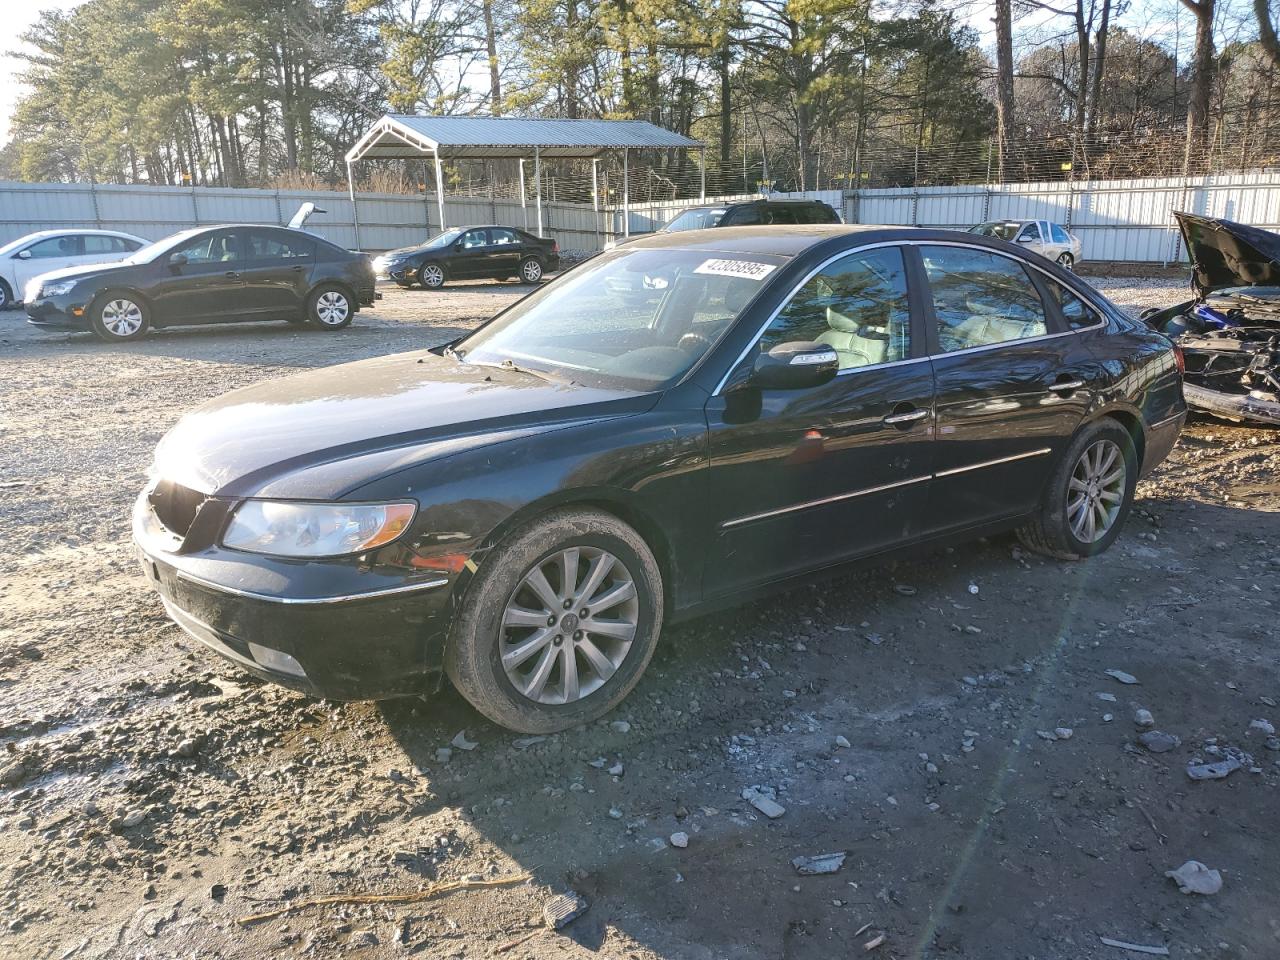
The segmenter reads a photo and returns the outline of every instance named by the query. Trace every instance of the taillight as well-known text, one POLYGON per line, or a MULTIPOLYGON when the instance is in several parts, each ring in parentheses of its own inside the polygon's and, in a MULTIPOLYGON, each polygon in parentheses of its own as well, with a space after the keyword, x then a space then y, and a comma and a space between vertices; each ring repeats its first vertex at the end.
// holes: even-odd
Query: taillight
POLYGON ((1176 366, 1180 374, 1185 374, 1185 358, 1182 348, 1178 345, 1174 343, 1173 348, 1176 366))

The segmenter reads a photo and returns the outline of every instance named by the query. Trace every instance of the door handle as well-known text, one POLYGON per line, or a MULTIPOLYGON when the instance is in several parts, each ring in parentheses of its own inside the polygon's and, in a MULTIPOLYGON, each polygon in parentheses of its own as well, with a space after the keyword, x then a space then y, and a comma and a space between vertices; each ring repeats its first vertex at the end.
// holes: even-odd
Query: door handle
POLYGON ((1077 390, 1085 386, 1083 381, 1077 379, 1058 382, 1049 385, 1047 389, 1054 392, 1069 392, 1077 390))
POLYGON ((929 416, 929 410, 925 409, 914 409, 909 411, 887 415, 881 421, 887 425, 896 425, 907 424, 924 419, 929 416))
POLYGON ((291 270, 298 273, 303 272, 306 268, 302 265, 296 265, 291 267, 291 270))
POLYGON ((227 271, 225 274, 225 278, 235 280, 240 278, 240 273, 233 271, 227 271))

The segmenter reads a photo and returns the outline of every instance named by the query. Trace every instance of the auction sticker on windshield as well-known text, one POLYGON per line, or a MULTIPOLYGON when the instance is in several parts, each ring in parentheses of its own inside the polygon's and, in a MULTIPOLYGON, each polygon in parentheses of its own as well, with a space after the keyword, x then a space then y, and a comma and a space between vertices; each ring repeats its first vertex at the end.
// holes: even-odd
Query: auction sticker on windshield
POLYGON ((727 276, 753 280, 760 280, 776 269, 776 265, 752 261, 729 259, 710 259, 703 261, 693 272, 697 274, 727 276))

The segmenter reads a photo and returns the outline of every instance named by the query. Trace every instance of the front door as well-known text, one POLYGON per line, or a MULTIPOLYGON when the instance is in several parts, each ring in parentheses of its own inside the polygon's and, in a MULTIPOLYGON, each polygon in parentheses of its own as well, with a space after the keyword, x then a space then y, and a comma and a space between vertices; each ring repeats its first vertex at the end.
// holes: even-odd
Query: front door
POLYGON ((244 287, 242 275, 244 230, 215 229, 200 234, 185 243, 179 248, 159 257, 156 266, 161 274, 152 287, 152 296, 156 319, 163 323, 175 324, 237 319, 243 306, 241 294, 244 287), (169 261, 177 253, 187 259, 179 265, 169 261))
POLYGON ((31 244, 14 254, 14 271, 17 287, 14 292, 14 297, 21 298, 27 283, 37 275, 80 264, 81 238, 77 235, 62 235, 43 239, 31 244))
POLYGON ((914 314, 908 297, 907 268, 902 249, 890 246, 851 253, 830 263, 805 282, 765 330, 758 345, 763 352, 783 342, 818 341, 834 347, 840 359, 841 373, 823 386, 800 390, 761 389, 750 384, 748 372, 756 351, 707 405, 714 539, 707 557, 704 590, 709 597, 882 550, 916 534, 927 500, 932 462, 933 375, 919 343, 922 318, 914 314))
POLYGON ((466 231, 456 243, 448 259, 448 273, 451 278, 458 279, 473 278, 486 275, 486 260, 488 244, 488 230, 481 228, 466 231))
POLYGON ((960 245, 923 245, 918 248, 930 293, 925 304, 937 392, 936 474, 931 491, 928 525, 933 532, 955 529, 1028 513, 1039 504, 1048 473, 1085 415, 1100 368, 1084 337, 1068 331, 1060 308, 1049 298, 1051 279, 1037 280, 1020 260, 990 250, 960 245))

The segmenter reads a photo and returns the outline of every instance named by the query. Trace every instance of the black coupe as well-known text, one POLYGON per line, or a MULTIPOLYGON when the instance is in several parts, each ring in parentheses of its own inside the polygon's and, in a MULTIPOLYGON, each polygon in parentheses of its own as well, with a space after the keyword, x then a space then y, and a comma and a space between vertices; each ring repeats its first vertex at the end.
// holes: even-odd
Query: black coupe
POLYGON ((373 270, 368 258, 296 229, 254 225, 225 225, 186 230, 141 248, 124 261, 55 270, 32 279, 24 297, 29 322, 38 326, 90 330, 104 340, 132 340, 144 336, 150 327, 264 320, 283 320, 333 331, 348 326, 361 306, 371 306, 376 298, 373 270))
POLYGON ((376 274, 407 288, 416 283, 429 289, 438 289, 448 280, 487 279, 507 280, 517 278, 526 283, 539 283, 544 275, 560 268, 559 244, 554 239, 537 237, 519 229, 498 225, 482 225, 446 230, 422 244, 389 251, 373 260, 376 274))
POLYGON ((190 412, 163 440, 132 519, 144 569, 173 619, 198 640, 257 675, 321 696, 350 699, 422 693, 440 668, 484 715, 514 730, 546 733, 597 718, 627 696, 652 656, 663 624, 744 596, 905 548, 1016 528, 1029 546, 1054 557, 1083 558, 1107 548, 1121 531, 1139 479, 1169 454, 1186 415, 1176 352, 1167 338, 1128 318, 1073 274, 1002 241, 930 229, 811 227, 718 228, 648 238, 588 260, 448 346, 303 373, 234 392, 190 412))

